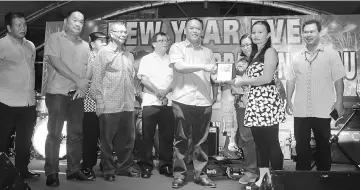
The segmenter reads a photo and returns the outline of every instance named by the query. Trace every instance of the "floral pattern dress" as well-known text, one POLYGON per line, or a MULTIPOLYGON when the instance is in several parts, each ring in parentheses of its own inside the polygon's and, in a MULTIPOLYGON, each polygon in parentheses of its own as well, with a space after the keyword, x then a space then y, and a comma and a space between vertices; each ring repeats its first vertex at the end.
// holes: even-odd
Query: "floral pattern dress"
MULTIPOLYGON (((259 86, 250 86, 248 94, 248 100, 245 113, 244 126, 247 127, 259 127, 270 126, 278 124, 285 121, 285 105, 284 100, 282 100, 280 96, 274 80, 270 83, 259 86)), ((259 61, 259 55, 251 63, 248 67, 246 71, 247 76, 251 78, 259 77, 259 76, 263 75, 264 62, 259 61)))

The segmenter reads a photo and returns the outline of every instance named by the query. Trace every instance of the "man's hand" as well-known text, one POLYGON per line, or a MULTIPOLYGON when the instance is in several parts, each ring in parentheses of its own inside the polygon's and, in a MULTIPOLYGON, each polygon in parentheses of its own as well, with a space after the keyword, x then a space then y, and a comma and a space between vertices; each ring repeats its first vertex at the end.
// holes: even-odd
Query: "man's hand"
POLYGON ((337 112, 339 117, 342 117, 345 111, 344 106, 342 101, 336 101, 333 106, 331 110, 336 109, 337 112))
POLYGON ((204 69, 203 70, 207 72, 211 72, 209 73, 214 74, 217 72, 217 65, 215 64, 205 64, 204 69))
POLYGON ((80 98, 84 98, 85 97, 85 93, 79 88, 78 87, 72 99, 73 100, 80 98))
POLYGON ((104 113, 105 107, 105 105, 103 104, 97 104, 96 109, 96 115, 99 116, 100 116, 100 114, 104 113))
POLYGON ((158 93, 160 98, 159 99, 161 100, 165 98, 167 97, 165 96, 169 93, 165 90, 160 90, 156 93, 158 93))
POLYGON ((293 105, 292 101, 287 101, 286 108, 286 112, 287 114, 292 116, 293 114, 293 105))
POLYGON ((159 90, 155 92, 156 97, 160 100, 162 100, 164 97, 162 93, 161 94, 159 90))
POLYGON ((167 105, 168 103, 168 97, 167 99, 166 97, 161 100, 162 101, 162 105, 167 105))
POLYGON ((81 79, 76 82, 77 87, 83 91, 85 94, 87 90, 88 90, 89 86, 89 80, 85 79, 81 79))

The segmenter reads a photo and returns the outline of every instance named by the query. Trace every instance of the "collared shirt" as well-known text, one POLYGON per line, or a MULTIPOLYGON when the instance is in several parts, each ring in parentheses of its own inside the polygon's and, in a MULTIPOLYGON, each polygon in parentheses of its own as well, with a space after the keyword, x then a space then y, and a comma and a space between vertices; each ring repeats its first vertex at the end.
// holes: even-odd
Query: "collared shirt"
MULTIPOLYGON (((169 56, 167 54, 162 57, 153 52, 153 53, 147 55, 142 58, 140 62, 139 70, 137 76, 140 80, 144 76, 148 77, 149 81, 156 87, 161 90, 165 90, 172 84, 173 78, 173 70, 170 66, 169 56)), ((142 107, 147 106, 155 105, 159 106, 163 104, 150 90, 145 87, 144 89, 142 107)), ((172 98, 169 92, 166 97, 168 98, 168 104, 170 107, 172 98)))
POLYGON ((115 113, 125 111, 134 111, 135 91, 134 84, 133 84, 135 72, 133 63, 134 61, 133 55, 129 52, 125 52, 118 50, 118 48, 112 46, 112 44, 110 44, 101 48, 95 58, 93 69, 94 67, 93 74, 95 88, 91 92, 92 95, 97 103, 97 114, 108 113, 115 113))
POLYGON ((306 56, 309 52, 306 47, 296 54, 293 59, 286 74, 286 79, 291 80, 295 79, 296 84, 294 102, 294 117, 307 117, 330 118, 329 114, 332 110, 331 109, 335 101, 335 97, 334 82, 346 76, 345 70, 338 52, 330 47, 327 47, 320 44, 316 50, 315 56, 311 58, 307 57, 308 61, 306 60, 306 56))
POLYGON ((29 41, 24 38, 22 42, 18 41, 11 36, 7 35, 0 39, 0 102, 13 107, 31 106, 35 105, 35 72, 34 68, 35 58, 35 47, 33 43, 29 41))
MULTIPOLYGON (((173 77, 174 83, 173 94, 173 101, 174 101, 188 105, 203 106, 212 106, 212 89, 210 81, 210 73, 202 70, 197 72, 189 73, 185 74, 174 71, 173 77)), ((214 61, 213 53, 210 49, 203 46, 202 45, 195 47, 187 40, 181 42, 175 43, 171 46, 169 53, 170 59, 171 64, 182 62, 189 64, 214 64, 215 60, 214 61)))
MULTIPOLYGON (((44 55, 48 62, 50 61, 48 56, 53 56, 58 58, 65 63, 72 72, 83 78, 85 75, 86 68, 88 63, 88 58, 90 49, 88 43, 83 40, 79 37, 74 41, 70 40, 65 32, 66 31, 62 31, 51 34, 46 41, 44 49, 44 55)), ((46 87, 45 92, 52 94, 62 94, 67 95, 70 90, 76 89, 76 84, 72 81, 63 76, 56 71, 51 65, 52 64, 47 64, 47 72, 48 74, 46 87)))
MULTIPOLYGON (((92 84, 91 86, 88 90, 85 97, 84 102, 84 112, 96 112, 96 103, 90 95, 90 88, 92 88, 92 84)), ((92 69, 93 71, 93 64, 95 59, 96 53, 95 51, 90 51, 89 55, 89 59, 88 64, 89 64, 88 69, 92 69)))

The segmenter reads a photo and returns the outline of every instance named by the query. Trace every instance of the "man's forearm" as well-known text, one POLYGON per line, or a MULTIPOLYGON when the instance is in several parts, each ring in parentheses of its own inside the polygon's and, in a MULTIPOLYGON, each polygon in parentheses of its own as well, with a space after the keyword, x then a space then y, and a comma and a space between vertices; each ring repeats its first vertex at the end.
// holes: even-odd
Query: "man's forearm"
POLYGON ((74 82, 75 83, 80 80, 80 77, 71 71, 67 65, 62 61, 58 58, 53 56, 49 56, 50 62, 50 63, 57 72, 61 75, 74 82))
POLYGON ((295 89, 295 81, 294 79, 292 80, 287 80, 286 84, 287 100, 288 102, 292 101, 292 97, 295 89))
POLYGON ((337 102, 343 102, 343 98, 344 88, 343 78, 336 80, 334 83, 335 88, 336 92, 336 98, 337 102))
POLYGON ((184 62, 176 62, 178 63, 174 63, 174 68, 177 72, 184 73, 191 73, 199 71, 204 70, 204 64, 188 64, 184 62))
POLYGON ((166 88, 165 93, 166 94, 171 93, 169 92, 173 91, 173 84, 171 84, 166 88))
POLYGON ((213 86, 212 84, 212 88, 213 98, 217 98, 218 92, 218 90, 219 86, 214 84, 213 86))
POLYGON ((154 84, 149 81, 148 77, 142 76, 141 81, 141 82, 144 86, 145 87, 151 92, 154 94, 156 94, 159 90, 154 84))

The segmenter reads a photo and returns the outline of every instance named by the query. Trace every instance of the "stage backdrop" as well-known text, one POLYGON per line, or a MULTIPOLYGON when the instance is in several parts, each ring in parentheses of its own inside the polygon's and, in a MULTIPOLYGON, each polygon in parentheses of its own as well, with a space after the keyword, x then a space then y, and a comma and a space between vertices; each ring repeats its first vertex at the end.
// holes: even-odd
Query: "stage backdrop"
MULTIPOLYGON (((266 20, 271 25, 273 46, 278 51, 279 59, 279 77, 283 80, 284 84, 285 69, 289 63, 293 53, 302 49, 305 45, 301 36, 301 26, 304 21, 313 18, 320 20, 322 24, 321 38, 321 42, 327 46, 331 46, 339 52, 344 64, 347 75, 344 81, 345 85, 344 96, 356 96, 356 88, 359 77, 360 43, 360 15, 323 15, 317 16, 303 15, 301 16, 291 16, 243 17, 218 17, 202 18, 204 25, 203 45, 210 48, 214 52, 215 56, 218 61, 229 61, 233 62, 237 60, 240 54, 239 41, 240 37, 244 34, 250 32, 252 23, 258 20, 266 20)), ((136 54, 137 53, 143 51, 151 52, 151 38, 154 33, 161 31, 167 33, 172 41, 172 43, 181 41, 185 39, 184 32, 186 18, 167 18, 169 19, 141 20, 125 20, 129 33, 126 45, 127 49, 136 54)), ((233 105, 233 98, 230 92, 229 88, 224 88, 219 91, 218 100, 213 109, 212 121, 218 126, 220 126, 220 131, 226 130, 227 132, 235 131, 236 127, 235 113, 233 105)), ((81 37, 88 42, 88 36, 91 32, 100 31, 108 33, 108 24, 115 21, 99 21, 86 21, 81 37)), ((63 22, 47 22, 45 42, 49 34, 62 30, 63 26, 63 22)), ((42 87, 43 90, 47 80, 47 75, 48 59, 44 56, 44 65, 42 87)), ((287 122, 280 125, 280 128, 287 128, 293 131, 293 118, 288 115, 287 122)), ((221 132, 220 137, 220 147, 225 142, 221 132)))

